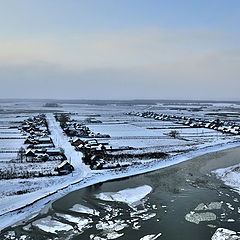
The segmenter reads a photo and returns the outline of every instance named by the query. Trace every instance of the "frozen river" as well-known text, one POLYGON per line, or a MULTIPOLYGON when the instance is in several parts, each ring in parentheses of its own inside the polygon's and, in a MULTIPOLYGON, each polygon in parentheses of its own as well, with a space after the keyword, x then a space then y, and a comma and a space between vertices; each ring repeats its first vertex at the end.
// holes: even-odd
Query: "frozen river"
POLYGON ((182 239, 196 240, 211 239, 218 228, 224 228, 239 232, 240 220, 239 195, 214 177, 210 171, 238 163, 239 159, 240 147, 215 153, 211 153, 177 165, 142 175, 95 185, 72 192, 54 202, 31 220, 27 220, 19 225, 2 234, 5 238, 12 235, 16 237, 8 239, 90 239, 98 240, 111 239, 129 239, 134 240, 165 239, 169 240, 182 239))

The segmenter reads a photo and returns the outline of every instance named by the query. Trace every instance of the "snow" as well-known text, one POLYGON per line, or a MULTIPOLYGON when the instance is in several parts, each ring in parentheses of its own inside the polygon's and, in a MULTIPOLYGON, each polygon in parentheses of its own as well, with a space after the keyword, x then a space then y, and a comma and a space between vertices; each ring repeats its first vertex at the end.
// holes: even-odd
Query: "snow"
POLYGON ((100 212, 96 210, 85 206, 80 204, 75 204, 72 208, 68 209, 75 212, 89 214, 99 216, 100 212))
POLYGON ((140 240, 155 240, 159 238, 162 234, 160 233, 158 234, 154 235, 156 234, 147 235, 141 238, 140 240))
MULTIPOLYGON (((235 143, 226 145, 226 144, 210 147, 185 154, 182 154, 160 162, 156 161, 146 163, 139 165, 136 167, 128 167, 124 172, 112 170, 104 170, 100 172, 96 171, 91 171, 86 177, 82 178, 75 174, 72 176, 67 175, 60 178, 56 177, 55 185, 53 185, 54 181, 46 186, 42 187, 40 191, 35 192, 35 194, 31 195, 26 195, 18 196, 16 200, 14 196, 14 198, 6 200, 7 207, 7 211, 1 208, 1 217, 0 230, 10 225, 15 222, 23 219, 27 217, 32 214, 36 213, 48 202, 55 199, 59 198, 65 194, 71 191, 89 186, 99 182, 126 177, 148 172, 176 164, 201 155, 207 153, 225 149, 239 145, 239 143, 235 143), (17 211, 9 212, 15 209, 21 208, 32 203, 32 202, 36 202, 34 204, 24 208, 20 212, 16 210, 17 211)), ((27 181, 35 181, 33 178, 27 181)), ((12 183, 13 188, 15 183, 12 183)), ((41 182, 43 179, 41 177, 41 182)))
POLYGON ((140 200, 141 200, 145 197, 152 191, 152 187, 147 185, 143 185, 145 186, 142 186, 134 188, 130 188, 126 189, 116 192, 109 192, 101 193, 95 196, 98 198, 105 201, 116 201, 125 203, 129 205, 130 206, 136 206, 140 204, 141 203, 140 200))
MULTIPOLYGON (((52 113, 47 113, 47 119, 52 138, 55 145, 63 148, 68 159, 76 170, 71 174, 67 176, 33 179, 26 179, 25 183, 19 183, 19 179, 2 182, 0 192, 9 190, 13 192, 14 188, 23 189, 30 188, 33 192, 13 196, 12 195, 5 199, 1 198, 0 213, 1 218, 0 229, 12 224, 12 223, 27 217, 32 213, 37 213, 49 201, 58 198, 71 191, 91 185, 96 183, 119 178, 126 177, 148 172, 176 164, 206 153, 226 149, 232 147, 239 146, 239 137, 218 134, 213 130, 207 129, 201 130, 186 128, 188 127, 181 128, 181 135, 189 141, 169 138, 164 134, 179 126, 173 123, 133 117, 127 117, 121 113, 128 111, 126 109, 133 110, 133 106, 99 106, 87 105, 84 111, 77 105, 66 104, 61 110, 72 112, 77 112, 80 118, 85 119, 87 115, 94 113, 102 115, 95 119, 102 120, 103 124, 93 124, 89 125, 94 132, 98 132, 110 134, 113 138, 103 140, 118 147, 124 145, 128 146, 145 147, 144 151, 160 149, 167 152, 179 150, 193 150, 187 153, 171 155, 162 161, 154 160, 149 160, 137 165, 133 165, 124 169, 124 171, 110 170, 96 171, 92 171, 81 161, 82 153, 76 152, 69 142, 52 113), (159 127, 164 129, 146 129, 149 127, 159 127), (16 210, 22 208, 20 211, 16 210)), ((3 106, 14 110, 17 108, 35 110, 43 110, 42 103, 22 103, 21 107, 10 105, 3 106)), ((16 114, 2 118, 1 131, 7 131, 7 126, 9 126, 9 120, 16 122, 16 114)), ((205 110, 196 114, 204 114, 215 109, 215 105, 212 104, 205 110)), ((14 140, 15 149, 18 149, 23 139, 14 140)), ((6 144, 9 140, 0 141, 0 148, 7 148, 6 144)), ((17 121, 22 121, 31 115, 24 114, 17 121)), ((145 110, 147 106, 136 106, 141 110, 145 110)), ((167 110, 168 106, 163 111, 173 113, 173 111, 167 110)), ((123 195, 120 200, 125 199, 123 195)), ((11 150, 14 147, 9 145, 11 150)), ((0 155, 0 161, 2 161, 1 154, 0 155)), ((12 136, 16 134, 12 132, 12 136)), ((109 198, 109 195, 104 196, 109 198)))
POLYGON ((227 229, 222 228, 218 228, 212 237, 211 240, 238 240, 240 239, 240 235, 238 234, 234 231, 227 229))
POLYGON ((227 185, 231 187, 237 191, 240 195, 240 164, 239 164, 226 168, 219 169, 214 171, 214 172, 218 178, 219 178, 227 185))
POLYGON ((64 214, 58 213, 56 215, 59 217, 64 219, 68 221, 69 222, 77 224, 79 232, 80 231, 81 231, 85 228, 87 228, 92 221, 92 220, 80 217, 76 217, 68 214, 64 214))
POLYGON ((71 225, 65 224, 61 222, 54 220, 49 216, 48 217, 37 220, 32 223, 33 225, 33 226, 37 227, 42 230, 46 232, 51 232, 49 233, 57 234, 57 232, 62 231, 68 231, 73 230, 73 227, 71 225))
POLYGON ((109 231, 115 231, 117 232, 122 230, 126 227, 128 226, 123 220, 119 220, 114 222, 112 221, 105 222, 99 221, 96 225, 96 229, 100 230, 109 231))
POLYGON ((107 234, 107 239, 116 239, 124 235, 124 233, 118 234, 120 233, 112 232, 107 234))
POLYGON ((193 223, 198 224, 203 221, 212 221, 216 220, 216 215, 213 213, 209 212, 199 213, 192 212, 188 214, 185 217, 186 220, 193 223))
POLYGON ((48 127, 51 134, 52 135, 50 135, 56 147, 64 148, 64 152, 68 160, 73 166, 79 176, 79 177, 83 177, 87 175, 87 174, 90 170, 89 167, 84 164, 81 159, 82 159, 82 153, 80 152, 75 151, 74 146, 72 146, 68 140, 68 138, 63 132, 63 131, 53 115, 54 114, 50 113, 46 114, 46 119, 48 123, 48 127))
POLYGON ((194 210, 197 211, 208 210, 221 209, 222 205, 222 202, 211 202, 210 204, 206 204, 202 203, 197 206, 194 210))

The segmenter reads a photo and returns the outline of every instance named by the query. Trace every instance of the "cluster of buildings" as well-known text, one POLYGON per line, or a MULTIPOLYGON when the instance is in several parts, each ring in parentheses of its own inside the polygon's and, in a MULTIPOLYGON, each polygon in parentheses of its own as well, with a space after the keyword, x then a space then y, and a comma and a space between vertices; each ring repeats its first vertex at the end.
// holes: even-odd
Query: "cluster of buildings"
POLYGON ((113 149, 108 143, 100 142, 96 139, 80 140, 82 139, 76 138, 71 140, 71 145, 75 146, 75 150, 77 151, 81 151, 83 153, 83 157, 82 160, 83 160, 85 164, 89 165, 91 169, 96 170, 106 169, 110 169, 129 166, 129 164, 117 161, 118 162, 111 161, 112 157, 111 152, 113 151, 117 151, 120 149, 113 149))
POLYGON ((40 114, 40 115, 29 118, 23 121, 22 125, 19 127, 22 133, 28 137, 26 139, 24 143, 25 147, 21 151, 20 157, 22 161, 24 160, 30 162, 44 161, 55 160, 60 160, 62 161, 66 159, 63 150, 55 147, 53 142, 49 134, 48 125, 44 114, 40 114))
POLYGON ((233 122, 224 121, 217 119, 208 120, 199 118, 191 118, 184 116, 172 115, 164 114, 160 114, 148 111, 143 113, 137 112, 138 113, 132 112, 126 114, 131 115, 147 118, 152 118, 156 120, 167 121, 172 121, 178 124, 187 125, 190 127, 195 128, 209 128, 223 133, 236 135, 240 135, 240 126, 237 124, 233 122))
POLYGON ((82 161, 83 160, 85 164, 90 165, 91 169, 103 169, 107 163, 104 159, 107 155, 107 151, 111 151, 112 147, 107 143, 100 142, 96 139, 81 140, 80 138, 76 138, 69 140, 71 141, 71 145, 74 146, 76 151, 80 151, 84 154, 83 155, 82 161))
MULTIPOLYGON (((71 120, 68 118, 65 122, 61 124, 61 126, 63 130, 68 136, 73 137, 81 137, 98 138, 110 138, 110 135, 106 134, 94 133, 94 132, 90 130, 90 128, 85 125, 81 123, 79 123, 73 120, 71 120)), ((60 117, 56 115, 56 119, 61 123, 61 117, 60 117)))

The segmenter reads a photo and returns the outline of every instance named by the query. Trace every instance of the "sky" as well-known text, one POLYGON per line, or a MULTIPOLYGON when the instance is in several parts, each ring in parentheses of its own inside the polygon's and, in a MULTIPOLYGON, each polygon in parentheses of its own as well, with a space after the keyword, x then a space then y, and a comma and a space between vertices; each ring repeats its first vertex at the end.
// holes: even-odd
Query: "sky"
POLYGON ((42 98, 65 99, 173 99, 215 100, 240 100, 240 0, 103 0, 0 0, 0 98, 42 98))

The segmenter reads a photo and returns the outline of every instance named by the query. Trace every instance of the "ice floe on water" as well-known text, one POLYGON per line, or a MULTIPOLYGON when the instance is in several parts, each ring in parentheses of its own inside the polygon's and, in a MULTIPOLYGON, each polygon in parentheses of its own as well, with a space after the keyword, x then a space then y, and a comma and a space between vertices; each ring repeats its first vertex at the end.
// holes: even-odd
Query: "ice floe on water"
POLYGON ((107 239, 116 239, 124 235, 124 233, 118 234, 120 233, 114 232, 109 233, 107 235, 107 239))
POLYGON ((75 212, 87 214, 98 216, 100 215, 100 212, 96 210, 85 206, 80 204, 76 204, 71 208, 70 209, 70 210, 75 212))
POLYGON ((48 217, 37 220, 32 223, 32 225, 38 228, 43 231, 51 233, 56 234, 61 231, 68 231, 73 230, 73 227, 71 225, 60 222, 53 219, 49 216, 48 217))
POLYGON ((212 221, 216 220, 216 215, 213 213, 209 212, 199 213, 192 212, 188 214, 185 217, 186 220, 193 223, 198 224, 203 221, 212 221))
POLYGON ((239 240, 240 238, 240 234, 238 231, 238 233, 234 231, 222 228, 218 228, 212 237, 211 240, 239 240))
POLYGON ((194 210, 197 211, 211 210, 215 210, 223 208, 222 207, 222 203, 224 202, 211 202, 210 204, 206 204, 202 203, 197 206, 194 210))
POLYGON ((162 234, 160 232, 159 234, 155 234, 147 235, 141 238, 140 240, 155 240, 159 238, 162 234))
MULTIPOLYGON (((201 203, 192 211, 185 216, 185 220, 193 223, 198 224, 201 222, 209 221, 213 221, 217 219, 217 217, 215 213, 209 211, 214 210, 218 210, 222 209, 222 205, 223 203, 222 201, 220 202, 213 202, 206 204, 208 203, 201 203)), ((221 213, 221 217, 224 217, 226 216, 222 216, 222 214, 221 213)))
POLYGON ((79 231, 83 231, 83 229, 91 227, 88 225, 93 222, 92 221, 92 220, 88 218, 76 217, 68 214, 64 214, 58 213, 55 215, 57 216, 64 219, 69 222, 74 223, 77 225, 79 231))
POLYGON ((124 224, 124 220, 117 220, 113 221, 106 221, 108 222, 99 221, 96 225, 96 229, 100 230, 109 231, 120 231, 124 229, 125 227, 129 227, 128 226, 125 222, 124 224))
POLYGON ((139 187, 134 188, 130 188, 126 189, 116 192, 109 192, 101 193, 96 195, 97 198, 106 201, 113 201, 122 202, 128 204, 128 205, 133 207, 138 205, 140 204, 142 199, 146 197, 152 190, 152 187, 148 185, 144 185, 139 187))

